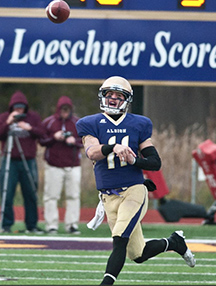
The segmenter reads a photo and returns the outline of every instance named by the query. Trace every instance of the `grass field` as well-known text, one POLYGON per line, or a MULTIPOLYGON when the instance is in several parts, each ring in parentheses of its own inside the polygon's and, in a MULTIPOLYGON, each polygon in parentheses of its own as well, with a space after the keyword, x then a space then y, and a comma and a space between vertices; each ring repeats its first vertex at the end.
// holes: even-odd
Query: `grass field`
MULTIPOLYGON (((193 246, 193 251, 197 260, 197 264, 195 268, 189 268, 179 254, 172 252, 163 253, 138 266, 127 258, 125 265, 116 282, 115 285, 216 285, 216 226, 186 225, 164 224, 160 225, 154 224, 143 225, 143 231, 147 239, 166 237, 175 230, 182 229, 186 236, 186 240, 190 246, 193 246), (209 249, 205 247, 205 241, 213 240, 209 242, 209 249), (196 240, 200 243, 193 245, 191 242, 196 240)), ((59 250, 21 249, 17 248, 11 249, 5 249, 1 246, 0 255, 0 285, 99 285, 102 278, 110 251, 74 250, 59 250), (4 281, 5 277, 10 280, 4 281)), ((110 233, 106 224, 102 224, 96 231, 88 230, 85 224, 80 224, 81 234, 79 237, 83 238, 88 237, 109 237, 110 233)), ((60 229, 59 239, 68 236, 60 229)), ((3 241, 5 236, 0 234, 0 240, 3 241)), ((48 236, 44 235, 41 239, 48 236)), ((12 238, 14 234, 9 235, 12 238)), ((20 226, 18 224, 15 228, 20 226)))

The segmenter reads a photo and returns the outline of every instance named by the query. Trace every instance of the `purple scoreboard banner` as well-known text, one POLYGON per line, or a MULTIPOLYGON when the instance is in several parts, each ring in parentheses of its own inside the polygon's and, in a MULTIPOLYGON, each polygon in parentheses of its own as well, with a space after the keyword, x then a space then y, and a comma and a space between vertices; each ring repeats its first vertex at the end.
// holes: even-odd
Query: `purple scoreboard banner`
POLYGON ((74 19, 70 18, 62 24, 55 24, 44 18, 0 17, 0 78, 56 79, 81 80, 98 80, 103 79, 113 74, 117 74, 138 82, 151 81, 165 81, 206 82, 213 83, 216 78, 216 22, 200 21, 163 20, 89 19, 74 19))

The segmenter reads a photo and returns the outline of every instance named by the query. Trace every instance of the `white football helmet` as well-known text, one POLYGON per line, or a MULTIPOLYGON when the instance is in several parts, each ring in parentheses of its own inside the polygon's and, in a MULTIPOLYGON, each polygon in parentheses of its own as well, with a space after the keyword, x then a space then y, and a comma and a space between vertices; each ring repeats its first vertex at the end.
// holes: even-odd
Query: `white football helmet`
POLYGON ((118 76, 112 76, 105 80, 101 87, 99 89, 98 98, 99 96, 100 105, 100 109, 104 111, 109 114, 119 114, 124 113, 127 111, 130 104, 133 100, 133 92, 132 88, 130 84, 125 78, 118 76), (124 102, 119 102, 119 106, 115 107, 111 106, 109 103, 109 98, 108 101, 105 97, 108 91, 115 91, 119 92, 123 94, 125 98, 124 102))

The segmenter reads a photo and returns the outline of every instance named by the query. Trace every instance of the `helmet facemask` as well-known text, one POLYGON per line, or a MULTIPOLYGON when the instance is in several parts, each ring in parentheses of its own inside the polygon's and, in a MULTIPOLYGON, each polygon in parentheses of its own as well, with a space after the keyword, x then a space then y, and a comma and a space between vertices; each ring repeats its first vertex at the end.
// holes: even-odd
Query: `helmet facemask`
POLYGON ((104 97, 106 96, 102 96, 101 99, 100 106, 101 110, 102 110, 109 114, 118 114, 126 112, 127 106, 127 101, 122 99, 118 98, 115 99, 110 96, 104 97), (118 102, 117 105, 118 106, 115 106, 111 103, 114 101, 118 102))
POLYGON ((130 104, 133 100, 133 92, 129 83, 126 79, 119 77, 115 76, 107 79, 104 83, 99 90, 99 94, 98 95, 100 102, 100 109, 111 115, 120 114, 127 112, 128 109, 130 104), (105 97, 109 91, 113 91, 118 92, 124 95, 125 100, 118 98, 113 98, 110 96, 105 97), (118 106, 113 106, 115 105, 111 103, 116 100, 117 102, 118 100, 118 106))

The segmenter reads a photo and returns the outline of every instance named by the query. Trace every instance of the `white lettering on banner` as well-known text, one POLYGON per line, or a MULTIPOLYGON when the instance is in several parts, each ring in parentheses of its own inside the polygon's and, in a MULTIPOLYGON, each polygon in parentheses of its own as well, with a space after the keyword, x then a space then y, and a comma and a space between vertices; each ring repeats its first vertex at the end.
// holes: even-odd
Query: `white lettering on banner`
POLYGON ((56 63, 57 59, 54 57, 53 59, 52 56, 54 55, 58 52, 60 44, 58 40, 54 40, 50 42, 47 47, 45 52, 44 59, 45 61, 48 65, 52 65, 56 63))
POLYGON ((32 44, 32 45, 30 49, 29 56, 29 62, 34 65, 39 64, 42 60, 44 56, 45 52, 45 44, 42 40, 38 40, 36 41, 32 44))
POLYGON ((22 48, 24 44, 24 34, 26 33, 26 29, 15 29, 15 39, 11 58, 9 62, 13 64, 25 64, 29 62, 34 65, 36 65, 43 61, 48 65, 52 65, 56 63, 59 65, 65 65, 69 63, 75 66, 83 63, 85 65, 113 65, 118 64, 121 66, 126 66, 130 64, 135 67, 138 63, 141 52, 145 50, 146 46, 144 42, 135 42, 135 43, 128 41, 124 43, 120 46, 117 42, 113 41, 113 42, 106 41, 102 43, 99 41, 95 41, 96 31, 92 30, 88 31, 88 37, 86 43, 80 39, 72 45, 72 41, 66 40, 61 41, 54 40, 47 44, 41 39, 36 40, 30 47, 28 52, 24 55, 22 55, 22 48), (82 54, 78 58, 78 53, 82 54))
MULTIPOLYGON (((16 28, 15 30, 15 38, 11 57, 8 63, 15 64, 25 64, 29 63, 33 65, 37 65, 43 62, 48 65, 53 65, 55 64, 64 66, 68 64, 77 66, 82 64, 86 66, 91 65, 95 66, 99 65, 104 66, 108 65, 111 66, 118 65, 122 67, 131 66, 137 66, 142 54, 146 49, 146 43, 142 41, 133 42, 129 41, 120 44, 116 41, 106 41, 102 42, 96 39, 96 30, 88 30, 86 41, 80 40, 73 42, 69 40, 64 40, 60 41, 56 39, 47 43, 42 39, 37 39, 29 45, 25 38, 27 34, 27 29, 16 28)), ((187 69, 193 67, 202 68, 207 62, 210 68, 216 69, 216 44, 214 47, 209 43, 198 43, 190 42, 184 45, 180 42, 171 43, 171 32, 165 31, 158 31, 154 38, 154 45, 155 51, 150 52, 149 66, 159 68, 166 66, 177 69, 180 65, 187 69)), ((0 57, 1 57, 5 44, 3 39, 0 39, 0 57)))
POLYGON ((145 51, 146 46, 144 42, 137 42, 133 43, 128 41, 129 42, 125 42, 119 49, 118 43, 114 41, 112 42, 107 41, 102 43, 101 45, 100 41, 95 41, 96 30, 89 30, 88 33, 88 37, 85 54, 83 63, 85 65, 89 65, 92 58, 92 64, 95 65, 101 64, 102 65, 106 65, 108 64, 112 66, 117 63, 121 66, 126 66, 130 64, 135 67, 138 63, 138 60, 141 52, 145 51), (100 59, 100 53, 102 54, 100 59), (130 58, 130 53, 132 55, 130 58), (101 47, 103 44, 103 48, 101 47))
POLYGON ((3 39, 0 39, 0 58, 2 54, 2 51, 3 53, 5 43, 3 39))
POLYGON ((155 37, 155 41, 154 42, 157 50, 158 50, 160 56, 160 60, 158 63, 157 61, 154 54, 151 54, 150 61, 150 66, 159 67, 161 67, 165 65, 167 61, 167 52, 162 42, 162 38, 164 38, 167 44, 169 43, 171 35, 171 33, 163 32, 158 32, 155 37))
POLYGON ((160 31, 156 34, 154 43, 159 56, 158 58, 154 53, 151 53, 150 60, 150 67, 156 67, 160 68, 168 64, 170 67, 175 68, 182 64, 182 67, 189 68, 195 65, 199 68, 203 67, 205 60, 208 60, 210 68, 216 68, 216 45, 212 49, 210 43, 202 43, 198 45, 192 42, 187 44, 184 48, 182 43, 178 42, 172 45, 169 51, 164 44, 170 44, 171 36, 171 32, 160 31))
POLYGON ((83 59, 83 57, 78 58, 77 54, 79 50, 82 51, 86 50, 85 49, 85 42, 80 40, 76 42, 73 46, 70 53, 70 60, 71 64, 76 66, 82 63, 83 59))
POLYGON ((61 56, 57 58, 57 64, 60 65, 65 65, 69 62, 70 58, 70 56, 68 52, 68 51, 71 47, 71 42, 68 40, 63 40, 60 44, 60 46, 59 47, 61 56))
POLYGON ((20 54, 22 46, 23 36, 26 31, 26 29, 15 29, 16 37, 15 35, 14 48, 13 46, 12 56, 9 62, 9 63, 18 64, 26 64, 28 60, 28 54, 27 54, 20 59, 20 54))

